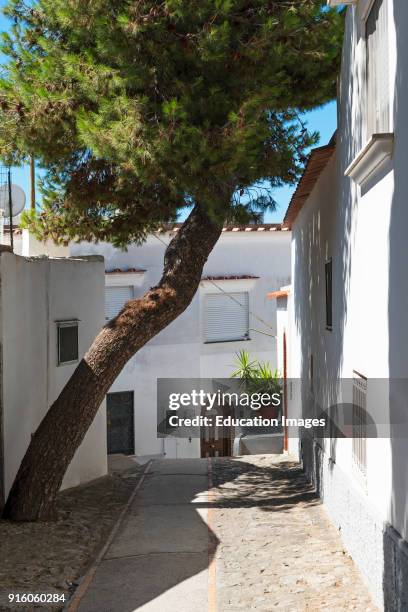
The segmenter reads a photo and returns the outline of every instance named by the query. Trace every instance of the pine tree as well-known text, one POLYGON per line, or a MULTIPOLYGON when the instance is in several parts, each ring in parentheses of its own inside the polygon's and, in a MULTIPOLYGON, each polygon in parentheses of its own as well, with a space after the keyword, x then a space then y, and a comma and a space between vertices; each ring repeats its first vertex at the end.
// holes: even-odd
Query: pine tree
POLYGON ((41 239, 51 238, 59 244, 74 240, 105 240, 119 246, 141 241, 161 223, 174 220, 183 209, 191 212, 166 251, 163 275, 159 283, 140 298, 127 303, 121 313, 102 330, 32 438, 6 504, 4 515, 15 520, 48 519, 65 471, 113 381, 136 351, 187 308, 197 289, 204 264, 218 238, 225 220, 245 222, 274 205, 270 192, 263 189, 266 180, 272 187, 296 181, 304 161, 304 151, 318 139, 302 124, 301 113, 334 98, 342 34, 342 15, 326 8, 324 0, 54 0, 10 0, 5 11, 14 23, 10 34, 4 35, 3 51, 9 58, 0 86, 0 154, 18 164, 33 155, 44 170, 42 211, 26 214, 24 224, 41 239))

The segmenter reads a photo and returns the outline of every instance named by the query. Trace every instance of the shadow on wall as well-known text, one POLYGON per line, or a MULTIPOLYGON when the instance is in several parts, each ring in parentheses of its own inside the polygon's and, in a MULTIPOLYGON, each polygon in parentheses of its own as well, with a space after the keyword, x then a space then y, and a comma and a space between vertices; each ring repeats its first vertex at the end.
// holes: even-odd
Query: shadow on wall
MULTIPOLYGON (((390 519, 393 525, 397 526, 406 541, 408 532, 408 510, 407 506, 408 484, 408 440, 398 436, 398 415, 408 413, 408 399, 406 393, 406 385, 402 380, 408 378, 408 276, 407 272, 408 256, 408 174, 407 167, 408 121, 406 109, 408 108, 408 2, 395 0, 393 4, 396 39, 397 66, 395 79, 394 120, 395 147, 394 154, 394 192, 391 210, 389 234, 389 303, 388 322, 389 344, 389 375, 390 379, 389 400, 391 425, 392 481, 392 495, 390 507, 390 519)), ((383 585, 384 589, 384 606, 386 610, 408 610, 408 557, 407 544, 395 530, 390 527, 384 531, 384 547, 385 561, 383 585)))
MULTIPOLYGON (((295 302, 295 323, 301 339, 301 369, 302 387, 301 398, 303 409, 317 413, 339 402, 338 383, 342 375, 343 359, 343 334, 347 317, 347 307, 350 293, 351 257, 355 218, 356 190, 352 181, 344 176, 344 170, 355 156, 362 140, 360 112, 359 105, 353 105, 353 100, 361 100, 361 78, 351 74, 352 67, 357 63, 353 55, 356 51, 359 33, 353 29, 350 10, 346 20, 346 28, 342 59, 342 77, 339 93, 339 127, 336 137, 336 151, 320 178, 315 193, 319 192, 319 201, 315 202, 312 195, 308 203, 308 211, 303 211, 304 219, 299 219, 302 229, 298 229, 294 263, 296 271, 294 284, 295 302), (333 324, 331 332, 326 328, 325 295, 325 264, 332 257, 333 289, 333 324), (357 115, 353 106, 358 108, 357 115)), ((301 442, 301 454, 305 471, 320 495, 323 490, 322 441, 304 433, 301 442)), ((336 437, 330 441, 331 467, 336 456, 336 437)))
MULTIPOLYGON (((295 259, 296 273, 294 281, 296 325, 301 338, 302 364, 302 405, 309 410, 318 401, 323 407, 335 403, 337 391, 335 381, 341 377, 343 364, 343 333, 348 315, 347 308, 351 293, 350 285, 352 260, 352 250, 357 220, 356 207, 357 199, 353 182, 344 176, 344 171, 363 144, 363 135, 359 130, 363 124, 359 101, 364 99, 364 75, 351 72, 358 63, 353 56, 357 48, 358 33, 353 30, 350 9, 347 18, 339 99, 339 125, 335 163, 337 167, 337 182, 331 184, 332 198, 325 182, 325 175, 334 171, 328 166, 317 187, 322 195, 317 207, 310 202, 297 236, 295 259), (333 259, 333 332, 325 330, 324 308, 325 292, 324 263, 330 255, 333 259), (308 384, 312 354, 316 388, 319 377, 324 382, 324 390, 315 388, 313 394, 308 384)), ((390 214, 389 237, 389 296, 388 300, 389 370, 389 402, 391 429, 392 490, 389 513, 390 521, 398 530, 390 525, 384 529, 383 538, 384 561, 383 580, 384 610, 393 611, 408 611, 408 440, 400 435, 398 423, 408 412, 407 382, 408 377, 408 188, 407 152, 408 140, 408 3, 404 0, 394 0, 391 4, 394 12, 397 66, 395 75, 394 126, 395 145, 393 162, 394 170, 394 189, 390 214)), ((302 440, 302 456, 306 473, 321 494, 323 490, 322 448, 318 441, 305 435, 302 440)), ((331 466, 336 457, 336 439, 330 442, 331 466)), ((367 184, 366 191, 373 186, 367 184)))

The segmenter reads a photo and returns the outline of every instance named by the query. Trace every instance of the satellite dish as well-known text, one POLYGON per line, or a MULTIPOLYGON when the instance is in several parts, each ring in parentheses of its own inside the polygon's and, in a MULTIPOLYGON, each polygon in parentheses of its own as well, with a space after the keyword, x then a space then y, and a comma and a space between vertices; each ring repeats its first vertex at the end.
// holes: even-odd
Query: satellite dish
MULTIPOLYGON (((12 216, 15 217, 23 211, 26 202, 26 198, 24 190, 20 187, 16 185, 12 184, 11 187, 12 212, 12 216)), ((8 218, 10 213, 9 202, 9 188, 7 184, 2 184, 4 185, 0 185, 0 208, 3 212, 4 217, 8 218)))

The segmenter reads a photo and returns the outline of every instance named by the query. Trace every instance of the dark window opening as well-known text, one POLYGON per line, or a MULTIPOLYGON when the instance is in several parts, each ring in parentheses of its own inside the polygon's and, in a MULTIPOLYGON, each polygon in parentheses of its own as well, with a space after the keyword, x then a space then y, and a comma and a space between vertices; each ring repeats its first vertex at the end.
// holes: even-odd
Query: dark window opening
POLYGON ((78 321, 71 321, 69 322, 57 322, 58 336, 58 365, 60 365, 77 362, 79 357, 78 342, 78 321))
POLYGON ((119 453, 127 455, 133 455, 135 451, 134 416, 134 391, 126 391, 124 392, 113 392, 107 394, 107 446, 108 454, 115 454, 119 453))
POLYGON ((313 354, 311 354, 310 357, 309 370, 310 388, 310 392, 313 396, 314 392, 314 365, 313 354))
POLYGON ((332 301, 332 259, 331 259, 325 263, 325 275, 326 297, 326 328, 331 331, 333 323, 333 319, 332 308, 333 308, 332 301))

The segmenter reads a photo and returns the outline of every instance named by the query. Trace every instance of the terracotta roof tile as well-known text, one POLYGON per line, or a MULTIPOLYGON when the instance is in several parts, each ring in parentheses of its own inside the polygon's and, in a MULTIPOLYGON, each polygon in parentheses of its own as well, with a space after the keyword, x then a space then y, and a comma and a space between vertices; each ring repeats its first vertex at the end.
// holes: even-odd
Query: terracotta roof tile
POLYGON ((122 269, 120 268, 116 268, 114 269, 105 271, 105 274, 142 274, 146 272, 147 271, 143 269, 131 268, 122 269))
POLYGON ((271 292, 267 294, 267 298, 270 299, 275 299, 283 297, 287 297, 289 295, 289 291, 287 290, 279 290, 277 291, 271 292))
POLYGON ((291 229, 293 224, 304 204, 310 195, 319 177, 334 153, 335 149, 335 143, 333 138, 328 145, 313 149, 310 155, 303 174, 293 195, 283 221, 282 229, 291 229))
POLYGON ((260 278, 258 276, 250 275, 225 275, 223 276, 208 276, 202 277, 201 281, 208 281, 227 280, 247 280, 256 279, 260 278))
MULTIPOLYGON (((260 232, 271 231, 279 231, 282 229, 282 225, 279 223, 264 223, 262 224, 251 224, 241 225, 231 224, 225 225, 222 231, 225 232, 255 232, 262 231, 260 232)), ((182 223, 175 223, 173 224, 164 225, 159 228, 158 233, 177 231, 181 227, 182 223)))

